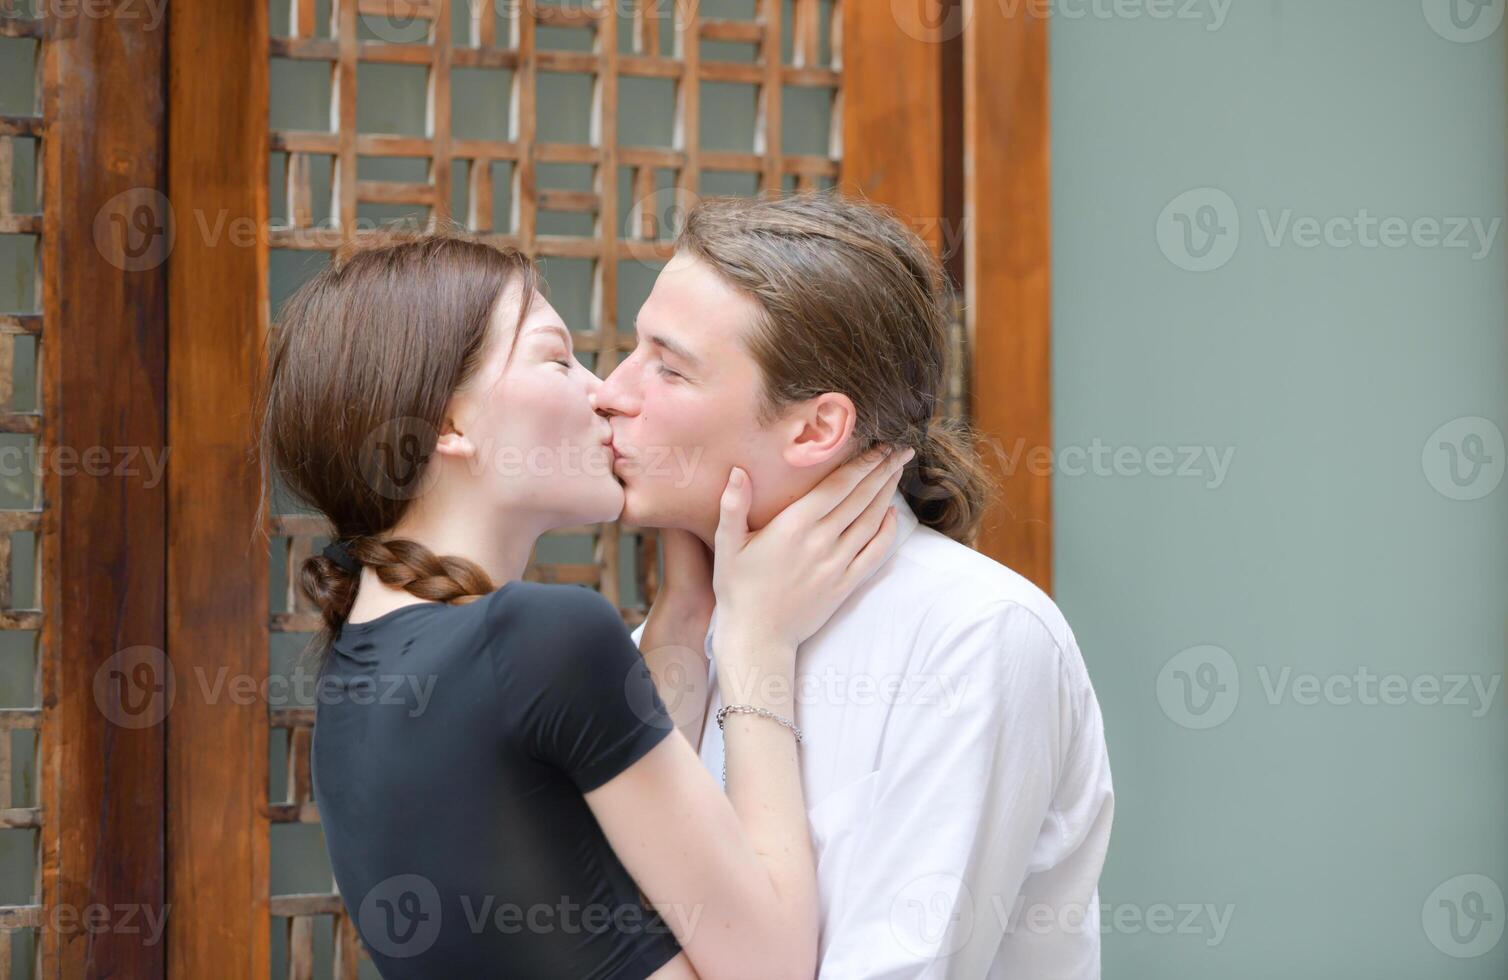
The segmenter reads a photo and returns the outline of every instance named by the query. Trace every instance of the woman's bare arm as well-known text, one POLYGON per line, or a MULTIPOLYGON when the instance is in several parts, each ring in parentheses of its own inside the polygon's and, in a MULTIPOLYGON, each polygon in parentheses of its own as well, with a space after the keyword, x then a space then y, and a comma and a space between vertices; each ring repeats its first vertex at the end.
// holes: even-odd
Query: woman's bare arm
MULTIPOLYGON (((733 714, 726 721, 727 794, 707 775, 688 741, 676 731, 622 773, 584 796, 616 853, 679 940, 697 973, 706 978, 810 978, 816 969, 819 926, 816 881, 795 738, 783 724, 757 715, 733 714)), ((837 474, 793 507, 805 506, 759 543, 745 530, 736 538, 719 538, 720 610, 714 650, 724 702, 753 705, 792 719, 795 646, 819 627, 843 599, 876 569, 894 536, 894 519, 887 506, 900 465, 837 474)), ((747 485, 742 498, 724 496, 724 521, 747 514, 747 485)))

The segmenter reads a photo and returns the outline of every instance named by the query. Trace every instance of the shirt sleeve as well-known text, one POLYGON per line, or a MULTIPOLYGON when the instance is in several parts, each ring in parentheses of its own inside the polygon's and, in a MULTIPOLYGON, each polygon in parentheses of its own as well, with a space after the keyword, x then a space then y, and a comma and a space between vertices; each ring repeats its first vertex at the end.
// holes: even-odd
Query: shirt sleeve
POLYGON ((872 809, 864 820, 837 832, 859 835, 851 850, 863 856, 838 884, 825 924, 820 979, 979 978, 987 975, 1003 938, 1016 897, 1032 867, 1034 845, 1048 820, 1066 744, 1072 737, 1072 693, 1063 673, 1063 650, 1031 609, 1006 601, 967 621, 948 628, 916 669, 960 691, 957 707, 945 718, 936 704, 897 704, 883 739, 872 809))
POLYGON ((602 595, 582 587, 541 585, 516 599, 502 615, 512 621, 497 624, 500 632, 521 638, 498 666, 499 683, 512 689, 504 692, 504 703, 520 708, 512 732, 526 754, 567 774, 584 793, 596 788, 621 773, 666 737, 674 727, 647 667, 616 610, 602 595))

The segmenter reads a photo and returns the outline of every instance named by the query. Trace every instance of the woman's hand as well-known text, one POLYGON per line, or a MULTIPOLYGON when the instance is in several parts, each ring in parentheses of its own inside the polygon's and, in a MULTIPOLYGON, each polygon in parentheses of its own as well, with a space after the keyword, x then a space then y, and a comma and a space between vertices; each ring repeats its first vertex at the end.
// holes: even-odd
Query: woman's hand
POLYGON ((787 650, 793 658, 795 647, 819 629, 843 601, 880 566, 895 536, 894 510, 889 505, 904 466, 915 453, 909 449, 893 453, 877 450, 840 466, 803 497, 787 507, 758 532, 751 532, 746 525, 752 492, 748 475, 735 467, 722 497, 712 580, 718 611, 717 636, 739 636, 739 647, 764 645, 775 651, 787 650))

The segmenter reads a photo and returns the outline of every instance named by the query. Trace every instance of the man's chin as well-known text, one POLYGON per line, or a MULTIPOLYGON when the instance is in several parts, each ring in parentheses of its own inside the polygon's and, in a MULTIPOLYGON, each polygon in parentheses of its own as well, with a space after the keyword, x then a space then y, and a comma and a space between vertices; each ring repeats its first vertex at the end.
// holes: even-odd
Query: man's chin
POLYGON ((630 525, 649 528, 679 528, 685 525, 674 508, 665 506, 665 501, 657 499, 654 495, 646 492, 646 488, 629 482, 624 484, 624 505, 620 521, 630 525))

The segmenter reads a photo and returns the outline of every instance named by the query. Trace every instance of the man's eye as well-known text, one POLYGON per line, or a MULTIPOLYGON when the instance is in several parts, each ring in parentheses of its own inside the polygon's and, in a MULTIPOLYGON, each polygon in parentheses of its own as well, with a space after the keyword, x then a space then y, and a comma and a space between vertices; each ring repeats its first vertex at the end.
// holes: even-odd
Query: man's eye
POLYGON ((572 361, 569 359, 558 359, 553 361, 553 363, 559 364, 569 369, 572 365, 572 361))
POLYGON ((662 375, 678 378, 684 378, 684 376, 678 372, 675 371, 662 363, 659 366, 659 370, 662 375))

